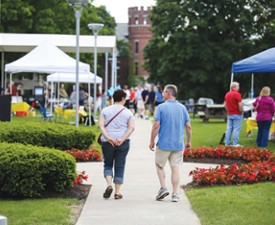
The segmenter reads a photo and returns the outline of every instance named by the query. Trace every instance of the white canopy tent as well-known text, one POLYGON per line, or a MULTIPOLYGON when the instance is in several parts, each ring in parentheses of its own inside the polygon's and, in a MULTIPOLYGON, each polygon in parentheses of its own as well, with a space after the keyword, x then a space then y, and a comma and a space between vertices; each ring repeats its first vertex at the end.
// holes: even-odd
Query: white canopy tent
MULTIPOLYGON (((49 41, 44 41, 31 51, 27 54, 19 59, 11 63, 5 65, 5 72, 11 73, 30 72, 43 73, 66 72, 70 72, 72 73, 76 71, 76 60, 65 53, 49 41)), ((90 69, 90 65, 85 63, 79 62, 79 73, 89 73, 90 69)))
MULTIPOLYGON (((51 85, 53 89, 53 83, 75 83, 76 78, 76 74, 74 73, 54 73, 47 76, 47 82, 51 82, 51 85)), ((80 73, 79 76, 79 83, 86 83, 90 86, 91 83, 95 83, 94 82, 95 75, 94 74, 90 72, 91 73, 80 73)), ((102 78, 98 76, 96 76, 96 80, 97 84, 101 84, 102 82, 102 78)), ((91 108, 90 104, 88 104, 89 108, 89 115, 91 115, 91 108)), ((90 89, 89 87, 88 89, 88 93, 89 97, 91 96, 90 89)), ((61 85, 58 85, 58 103, 59 101, 59 86, 61 85)), ((89 116, 89 123, 91 127, 91 119, 89 116)), ((52 100, 51 102, 51 112, 52 110, 52 100)), ((51 100, 53 97, 54 96, 51 96, 51 100)))

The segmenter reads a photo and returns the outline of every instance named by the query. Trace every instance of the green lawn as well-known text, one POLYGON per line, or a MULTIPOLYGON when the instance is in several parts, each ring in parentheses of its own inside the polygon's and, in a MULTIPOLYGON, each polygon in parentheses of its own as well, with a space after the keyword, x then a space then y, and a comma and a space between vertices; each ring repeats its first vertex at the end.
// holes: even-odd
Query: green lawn
MULTIPOLYGON (((207 146, 218 146, 220 141, 223 134, 226 130, 226 123, 222 120, 212 120, 210 119, 208 123, 203 123, 201 119, 197 118, 198 117, 194 118, 191 117, 192 132, 192 147, 207 146)), ((255 128, 253 131, 252 140, 251 140, 247 137, 246 128, 246 121, 243 121, 243 123, 239 143, 245 147, 255 147, 256 145, 257 130, 255 128)), ((268 147, 271 151, 275 152, 275 140, 270 140, 268 144, 269 145, 268 147)))
MULTIPOLYGON (((189 189, 185 191, 189 199, 194 210, 200 218, 202 225, 275 225, 275 184, 273 183, 265 183, 250 185, 219 187, 189 189)), ((193 130, 192 143, 192 147, 205 146, 218 146, 218 145, 223 133, 226 129, 226 123, 221 120, 211 120, 207 123, 203 123, 200 119, 196 118, 191 121, 193 130)), ((255 140, 257 135, 257 130, 254 131, 252 140, 249 140, 246 134, 246 125, 244 120, 240 137, 240 143, 246 147, 256 146, 255 140)), ((275 152, 275 141, 273 140, 268 142, 270 151, 275 152)))
POLYGON ((51 199, 27 200, 5 200, 1 199, 0 204, 0 215, 4 215, 8 220, 8 225, 73 225, 75 221, 70 221, 70 215, 72 214, 71 209, 68 207, 73 204, 78 204, 79 201, 75 199, 55 198, 49 198, 51 199))
POLYGON ((185 192, 191 203, 194 210, 200 218, 202 225, 275 225, 275 183, 261 183, 263 184, 248 185, 225 187, 218 187, 194 189, 190 189, 185 192))

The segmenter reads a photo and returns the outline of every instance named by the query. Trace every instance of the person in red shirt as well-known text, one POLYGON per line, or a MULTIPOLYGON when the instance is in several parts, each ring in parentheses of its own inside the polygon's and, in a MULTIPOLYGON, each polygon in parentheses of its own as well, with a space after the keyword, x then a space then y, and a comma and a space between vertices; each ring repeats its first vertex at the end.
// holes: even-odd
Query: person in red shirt
POLYGON ((10 84, 9 82, 7 85, 7 88, 5 92, 6 95, 18 96, 18 92, 17 87, 13 84, 11 89, 10 84))
POLYGON ((230 87, 230 91, 226 93, 225 97, 224 98, 224 104, 227 111, 227 130, 225 136, 225 146, 229 146, 231 142, 231 136, 233 135, 232 140, 233 144, 232 146, 236 147, 240 147, 239 141, 239 137, 242 125, 242 112, 243 114, 242 98, 239 92, 240 86, 238 82, 232 82, 231 86, 230 87))

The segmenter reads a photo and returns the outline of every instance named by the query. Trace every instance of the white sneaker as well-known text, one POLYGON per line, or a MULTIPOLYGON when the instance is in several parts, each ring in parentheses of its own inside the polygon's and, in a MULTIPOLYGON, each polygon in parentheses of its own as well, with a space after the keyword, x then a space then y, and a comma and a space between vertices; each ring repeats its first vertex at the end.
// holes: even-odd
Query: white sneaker
POLYGON ((178 202, 180 200, 178 194, 177 193, 173 193, 172 196, 172 200, 171 198, 172 202, 178 202))
POLYGON ((169 196, 169 193, 166 187, 161 187, 159 191, 157 196, 156 197, 157 202, 158 201, 164 199, 168 194, 169 196))
POLYGON ((236 145, 232 145, 232 147, 243 147, 243 145, 237 144, 236 145))

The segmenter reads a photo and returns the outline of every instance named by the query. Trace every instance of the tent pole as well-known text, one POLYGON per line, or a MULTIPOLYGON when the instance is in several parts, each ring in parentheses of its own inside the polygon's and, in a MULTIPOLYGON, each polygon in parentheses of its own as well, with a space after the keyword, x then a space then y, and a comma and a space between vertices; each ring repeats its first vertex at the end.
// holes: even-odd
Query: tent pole
POLYGON ((5 92, 7 87, 7 72, 5 72, 4 76, 4 80, 3 83, 4 81, 3 85, 4 83, 3 87, 4 88, 3 92, 5 96, 5 92))
MULTIPOLYGON (((115 89, 115 84, 114 80, 115 72, 115 49, 113 49, 112 58, 112 80, 111 78, 112 82, 111 85, 113 88, 114 91, 115 89)), ((112 105, 114 103, 113 100, 113 98, 111 98, 112 100, 111 99, 112 105)))
POLYGON ((234 73, 232 71, 231 76, 231 80, 229 89, 230 91, 231 85, 233 82, 234 73))
POLYGON ((254 73, 252 73, 251 78, 251 92, 250 97, 253 98, 254 96, 254 73))
POLYGON ((115 65, 114 67, 115 61, 115 49, 113 49, 112 60, 112 87, 115 88, 114 78, 115 74, 115 65))
POLYGON ((89 113, 88 118, 89 122, 89 126, 91 126, 91 110, 90 99, 90 95, 91 91, 90 88, 91 90, 90 85, 90 76, 88 79, 88 107, 89 113))
POLYGON ((105 92, 107 92, 108 88, 108 53, 105 53, 105 92))
POLYGON ((51 82, 51 99, 50 110, 51 115, 53 111, 53 82, 51 82))
POLYGON ((115 87, 117 87, 117 52, 115 49, 115 58, 114 56, 115 61, 114 65, 115 69, 114 84, 115 87))
MULTIPOLYGON (((1 54, 1 61, 2 61, 1 65, 2 69, 1 74, 1 86, 5 91, 4 87, 5 89, 4 80, 4 51, 2 51, 1 54)), ((0 91, 0 96, 2 94, 0 91)))
MULTIPOLYGON (((9 94, 12 95, 12 73, 10 73, 10 93, 9 94)), ((12 121, 12 116, 11 116, 11 121, 12 121)), ((12 114, 13 115, 13 114, 12 114)))

